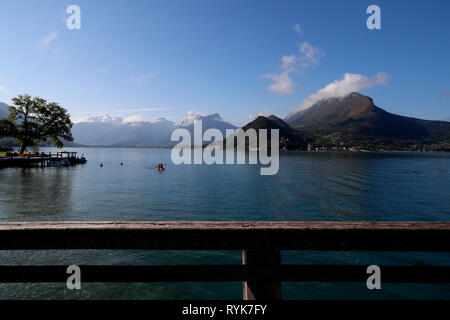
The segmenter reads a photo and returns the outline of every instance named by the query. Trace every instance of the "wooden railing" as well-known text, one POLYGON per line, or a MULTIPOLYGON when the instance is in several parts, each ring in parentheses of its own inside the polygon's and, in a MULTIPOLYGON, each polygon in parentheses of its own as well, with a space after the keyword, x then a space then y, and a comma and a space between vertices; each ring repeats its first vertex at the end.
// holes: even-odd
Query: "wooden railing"
MULTIPOLYGON (((243 299, 279 299, 281 295, 281 281, 332 281, 365 282, 367 278, 366 266, 350 265, 281 265, 281 250, 374 251, 450 252, 450 222, 238 222, 180 222, 172 221, 167 222, 42 222, 0 223, 0 250, 94 249, 192 250, 243 250, 243 265, 194 265, 148 266, 103 266, 91 265, 81 266, 82 282, 171 282, 194 281, 243 281, 243 299)), ((424 282, 439 283, 450 282, 450 266, 415 265, 411 266, 381 266, 382 282, 424 282)), ((0 282, 65 282, 67 278, 66 266, 0 266, 0 282)))

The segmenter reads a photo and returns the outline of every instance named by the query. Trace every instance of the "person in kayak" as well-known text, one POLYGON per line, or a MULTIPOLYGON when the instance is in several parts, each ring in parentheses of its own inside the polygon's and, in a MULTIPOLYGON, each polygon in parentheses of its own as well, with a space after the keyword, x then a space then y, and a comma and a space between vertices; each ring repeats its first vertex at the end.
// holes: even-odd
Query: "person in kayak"
POLYGON ((164 165, 161 163, 160 163, 155 167, 159 170, 157 171, 161 171, 165 170, 164 165))

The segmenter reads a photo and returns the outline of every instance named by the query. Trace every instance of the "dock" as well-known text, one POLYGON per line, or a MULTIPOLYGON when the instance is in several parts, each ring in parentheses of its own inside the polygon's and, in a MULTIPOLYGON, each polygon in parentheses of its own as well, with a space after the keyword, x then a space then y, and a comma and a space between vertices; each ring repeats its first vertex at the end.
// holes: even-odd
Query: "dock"
POLYGON ((51 165, 49 164, 57 164, 54 166, 64 166, 64 164, 73 165, 80 163, 77 157, 77 152, 73 152, 61 151, 62 152, 51 153, 53 152, 45 153, 31 153, 23 155, 13 155, 2 157, 0 157, 0 168, 9 167, 46 167, 51 165))

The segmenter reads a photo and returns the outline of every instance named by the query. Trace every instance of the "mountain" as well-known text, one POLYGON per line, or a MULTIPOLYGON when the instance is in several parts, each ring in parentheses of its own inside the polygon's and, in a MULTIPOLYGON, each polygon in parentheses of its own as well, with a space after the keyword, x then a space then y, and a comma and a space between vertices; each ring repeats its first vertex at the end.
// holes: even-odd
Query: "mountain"
POLYGON ((124 122, 120 119, 114 118, 104 115, 101 119, 97 118, 90 119, 89 121, 76 123, 72 129, 72 134, 76 143, 94 146, 122 146, 145 147, 161 147, 169 146, 170 142, 170 136, 175 125, 174 123, 163 118, 159 119, 154 122, 124 122))
MULTIPOLYGON (((137 119, 125 119, 121 117, 114 117, 107 115, 102 115, 94 117, 75 123, 72 128, 72 134, 74 138, 74 142, 66 142, 65 145, 69 147, 82 145, 91 146, 113 146, 136 147, 170 147, 176 144, 178 141, 171 141, 171 135, 174 130, 178 128, 184 128, 190 131, 193 137, 194 131, 194 120, 201 120, 202 124, 203 132, 208 129, 213 128, 219 129, 225 137, 226 129, 237 129, 234 125, 222 119, 218 113, 204 116, 190 111, 183 119, 181 123, 177 124, 164 118, 161 118, 155 121, 144 121, 137 119)), ((5 119, 8 115, 8 105, 0 102, 0 119, 5 119)), ((7 140, 2 140, 2 144, 6 144, 7 140)))
POLYGON ((308 136, 315 140, 314 147, 349 147, 373 149, 419 150, 424 149, 429 150, 436 150, 450 147, 450 123, 445 121, 435 121, 412 118, 390 113, 376 106, 371 98, 357 93, 352 93, 342 98, 333 98, 320 100, 308 109, 289 114, 285 120, 293 128, 304 130, 308 136))
POLYGON ((177 141, 171 141, 171 135, 174 130, 178 128, 184 128, 190 131, 193 137, 194 125, 194 120, 202 120, 202 127, 204 131, 210 128, 216 128, 220 130, 225 134, 225 130, 235 128, 235 126, 223 120, 219 114, 215 114, 207 116, 202 116, 191 112, 186 115, 180 125, 163 118, 151 122, 147 121, 133 121, 129 122, 120 117, 113 117, 106 115, 88 119, 88 120, 74 124, 72 131, 74 137, 74 141, 81 144, 95 146, 112 146, 135 147, 170 147, 178 143, 177 141))
MULTIPOLYGON (((267 117, 263 116, 259 116, 254 120, 242 127, 242 130, 255 129, 258 135, 258 147, 259 145, 259 129, 268 129, 267 135, 268 143, 267 145, 270 146, 271 134, 270 130, 279 129, 280 149, 306 149, 307 145, 307 140, 305 136, 303 131, 299 130, 293 129, 283 120, 273 115, 267 117)), ((234 135, 227 138, 226 140, 233 139, 234 135)), ((247 142, 245 146, 248 146, 247 142)))
POLYGON ((224 121, 218 113, 213 114, 205 116, 191 112, 189 112, 183 119, 179 127, 187 128, 193 135, 194 122, 200 120, 202 121, 202 127, 203 131, 213 128, 217 129, 221 131, 223 136, 227 135, 226 134, 226 129, 236 129, 237 127, 226 121, 224 121))
POLYGON ((9 110, 8 112, 9 106, 7 104, 0 102, 0 120, 6 118, 9 114, 9 110))

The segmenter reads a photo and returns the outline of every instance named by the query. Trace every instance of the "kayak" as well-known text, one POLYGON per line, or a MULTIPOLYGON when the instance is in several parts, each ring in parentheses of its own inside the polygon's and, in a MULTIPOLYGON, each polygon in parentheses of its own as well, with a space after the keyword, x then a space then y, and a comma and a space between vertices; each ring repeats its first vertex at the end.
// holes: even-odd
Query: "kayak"
POLYGON ((162 165, 163 164, 158 164, 160 165, 156 165, 155 168, 157 168, 158 171, 164 171, 165 170, 164 166, 166 166, 166 164, 162 165))

